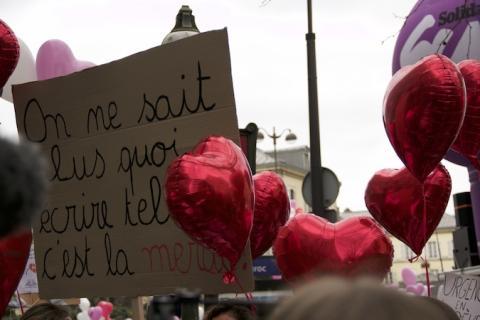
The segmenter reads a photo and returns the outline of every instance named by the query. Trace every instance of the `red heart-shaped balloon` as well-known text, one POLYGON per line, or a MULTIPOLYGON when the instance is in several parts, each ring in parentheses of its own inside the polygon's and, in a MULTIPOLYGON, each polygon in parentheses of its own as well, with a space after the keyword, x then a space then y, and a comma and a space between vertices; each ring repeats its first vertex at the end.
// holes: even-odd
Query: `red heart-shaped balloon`
POLYGON ((369 182, 365 194, 365 203, 372 216, 390 233, 410 247, 416 255, 421 255, 423 248, 439 223, 445 211, 451 191, 451 181, 449 173, 443 165, 438 165, 436 169, 429 175, 423 184, 416 180, 406 168, 400 170, 386 169, 377 172, 369 182))
POLYGON ((102 309, 102 313, 104 320, 110 320, 110 314, 112 313, 113 309, 113 305, 111 302, 107 301, 101 301, 97 303, 97 306, 101 308, 102 309))
POLYGON ((193 152, 184 154, 171 163, 167 171, 165 187, 166 191, 166 199, 170 214, 177 224, 192 238, 213 250, 219 255, 229 259, 232 271, 246 246, 252 226, 253 220, 254 198, 252 177, 248 163, 241 149, 230 140, 216 136, 210 136, 199 143, 193 152))
POLYGON ((255 202, 253 226, 250 237, 250 241, 252 257, 254 259, 260 256, 268 250, 272 245, 277 235, 279 228, 287 222, 290 212, 290 205, 286 187, 280 176, 273 172, 267 171, 256 174, 253 178, 255 194, 255 202))
POLYGON ((278 265, 284 277, 289 280, 308 276, 313 273, 334 274, 338 275, 357 276, 367 275, 382 278, 386 275, 392 265, 393 255, 393 247, 390 241, 378 224, 371 217, 352 217, 333 224, 324 219, 312 214, 298 214, 281 228, 272 248, 278 265))
POLYGON ((20 280, 23 274, 29 255, 32 238, 31 231, 23 231, 23 232, 10 235, 0 239, 0 315, 3 315, 8 304, 17 287, 20 280))
POLYGON ((384 99, 383 119, 387 135, 395 151, 404 164, 419 181, 423 182, 430 173, 440 162, 456 138, 464 118, 466 107, 466 101, 465 86, 462 75, 456 65, 446 57, 441 55, 432 55, 420 60, 417 64, 400 69, 391 80, 384 99))
POLYGON ((465 81, 467 97, 467 104, 465 118, 459 133, 452 147, 456 151, 467 157, 474 166, 480 171, 480 164, 477 156, 480 150, 480 61, 476 60, 465 60, 458 65, 465 81))
POLYGON ((3 87, 13 72, 17 64, 19 56, 19 45, 17 39, 12 31, 9 27, 4 21, 0 20, 0 89, 3 87))

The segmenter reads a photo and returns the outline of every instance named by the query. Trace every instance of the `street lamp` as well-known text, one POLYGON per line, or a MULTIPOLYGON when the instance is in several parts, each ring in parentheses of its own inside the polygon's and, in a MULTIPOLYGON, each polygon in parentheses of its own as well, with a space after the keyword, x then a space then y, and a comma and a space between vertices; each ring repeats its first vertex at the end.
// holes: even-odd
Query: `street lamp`
POLYGON ((276 147, 277 143, 277 139, 281 138, 284 134, 288 132, 288 133, 285 138, 285 141, 291 142, 296 140, 297 136, 289 129, 284 129, 280 134, 276 134, 276 130, 274 126, 273 128, 273 132, 274 133, 270 134, 265 130, 266 129, 260 128, 258 133, 257 136, 257 140, 262 141, 264 138, 264 133, 263 135, 262 130, 267 136, 273 140, 274 150, 274 158, 275 172, 278 172, 278 168, 277 151, 276 147))
POLYGON ((200 32, 195 23, 195 18, 192 11, 188 5, 183 5, 180 9, 176 17, 176 23, 174 27, 170 33, 166 35, 162 43, 163 44, 169 43, 181 39, 200 33, 200 32))
POLYGON ((308 83, 309 103, 310 144, 312 188, 312 206, 313 212, 321 217, 328 219, 327 215, 325 212, 323 196, 323 181, 320 142, 320 131, 318 103, 317 81, 316 64, 315 33, 313 33, 312 12, 312 0, 307 0, 308 22, 308 33, 306 34, 307 50, 308 83))

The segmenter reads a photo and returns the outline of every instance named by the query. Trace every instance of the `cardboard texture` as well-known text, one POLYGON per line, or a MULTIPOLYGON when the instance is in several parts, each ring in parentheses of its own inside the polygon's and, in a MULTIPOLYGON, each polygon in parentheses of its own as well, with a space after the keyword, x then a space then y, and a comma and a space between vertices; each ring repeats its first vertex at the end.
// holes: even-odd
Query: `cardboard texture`
POLYGON ((165 172, 170 162, 183 153, 192 149, 203 137, 213 134, 225 136, 239 144, 239 135, 231 75, 228 41, 226 29, 205 33, 145 51, 126 58, 60 78, 14 86, 14 100, 18 129, 28 140, 39 143, 48 161, 51 184, 48 203, 38 220, 34 221, 34 238, 40 296, 44 298, 66 298, 82 296, 138 296, 173 292, 178 288, 200 289, 205 293, 240 292, 240 287, 251 292, 253 288, 252 268, 248 244, 236 271, 240 285, 224 285, 222 277, 228 263, 193 241, 174 224, 168 213, 163 190, 165 172))
POLYGON ((460 319, 476 319, 480 318, 480 298, 479 294, 480 286, 480 277, 471 275, 452 273, 446 273, 444 281, 440 287, 437 296, 437 298, 450 306, 457 314, 460 319))

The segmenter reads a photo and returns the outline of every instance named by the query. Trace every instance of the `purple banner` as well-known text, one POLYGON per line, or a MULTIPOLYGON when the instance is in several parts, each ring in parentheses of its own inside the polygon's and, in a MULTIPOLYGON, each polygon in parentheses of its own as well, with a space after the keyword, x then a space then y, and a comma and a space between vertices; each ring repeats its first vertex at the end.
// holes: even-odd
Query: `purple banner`
POLYGON ((480 0, 473 1, 459 0, 419 0, 410 13, 404 25, 399 34, 394 52, 392 68, 394 73, 401 67, 412 64, 424 57, 431 54, 439 53, 447 56, 457 63, 463 60, 471 58, 476 59, 480 59, 480 0))

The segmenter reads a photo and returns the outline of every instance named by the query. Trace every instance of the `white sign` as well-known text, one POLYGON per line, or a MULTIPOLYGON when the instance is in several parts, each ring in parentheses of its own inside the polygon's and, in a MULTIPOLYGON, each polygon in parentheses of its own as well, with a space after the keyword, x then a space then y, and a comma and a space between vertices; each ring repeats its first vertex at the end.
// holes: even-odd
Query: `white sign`
POLYGON ((39 293, 38 285, 37 274, 33 243, 30 249, 30 251, 28 260, 23 274, 18 286, 18 291, 20 294, 29 293, 39 293))
POLYGON ((463 275, 451 273, 447 273, 442 287, 438 293, 438 299, 444 302, 454 309, 458 316, 462 320, 480 320, 480 277, 469 275, 463 275))

